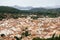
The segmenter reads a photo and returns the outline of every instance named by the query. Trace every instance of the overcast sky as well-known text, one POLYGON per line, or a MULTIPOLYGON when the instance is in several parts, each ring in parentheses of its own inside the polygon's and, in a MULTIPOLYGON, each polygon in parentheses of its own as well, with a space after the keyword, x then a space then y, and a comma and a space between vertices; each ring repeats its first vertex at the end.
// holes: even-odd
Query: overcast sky
POLYGON ((16 5, 21 6, 31 6, 38 7, 42 7, 51 6, 60 5, 60 0, 0 0, 0 5, 8 6, 12 6, 16 5))

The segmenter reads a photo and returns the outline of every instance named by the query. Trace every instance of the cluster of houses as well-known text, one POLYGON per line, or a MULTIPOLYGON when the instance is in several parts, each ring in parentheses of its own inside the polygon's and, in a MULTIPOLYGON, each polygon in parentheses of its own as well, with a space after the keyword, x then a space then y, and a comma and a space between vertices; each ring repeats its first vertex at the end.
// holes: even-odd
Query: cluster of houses
POLYGON ((26 31, 26 27, 27 28, 27 32, 28 31, 30 35, 26 37, 25 36, 21 39, 24 40, 31 40, 35 37, 45 38, 49 38, 52 37, 53 34, 55 34, 55 36, 59 36, 60 32, 60 18, 44 18, 32 19, 28 17, 29 18, 24 18, 12 19, 14 18, 8 19, 4 19, 1 21, 0 22, 0 39, 3 38, 1 39, 7 40, 16 40, 14 37, 14 36, 19 37, 21 37, 21 34, 26 31), (1 37, 1 33, 2 34, 6 35, 3 37, 1 37), (4 39, 4 38, 5 38, 6 39, 4 39))

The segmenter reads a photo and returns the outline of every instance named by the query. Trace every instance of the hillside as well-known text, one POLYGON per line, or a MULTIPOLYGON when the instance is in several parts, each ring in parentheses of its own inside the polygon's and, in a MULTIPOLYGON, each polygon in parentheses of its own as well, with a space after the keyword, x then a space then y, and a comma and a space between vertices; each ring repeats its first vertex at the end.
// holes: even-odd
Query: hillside
POLYGON ((20 10, 10 7, 6 6, 0 6, 0 13, 18 13, 20 10))
POLYGON ((45 8, 33 8, 29 11, 39 12, 37 11, 44 12, 52 11, 55 12, 59 12, 60 10, 60 8, 49 8, 51 9, 45 8))
POLYGON ((17 9, 12 7, 6 6, 0 6, 0 20, 4 19, 5 18, 17 18, 22 14, 28 13, 27 12, 17 9))
POLYGON ((60 15, 60 8, 46 9, 48 8, 33 8, 29 10, 20 10, 13 7, 5 6, 0 6, 0 19, 7 18, 16 18, 21 17, 26 17, 32 15, 31 17, 35 18, 42 17, 59 17, 60 15), (37 17, 34 16, 35 14, 36 16, 37 17), (24 16, 22 16, 22 15, 23 15, 24 16))

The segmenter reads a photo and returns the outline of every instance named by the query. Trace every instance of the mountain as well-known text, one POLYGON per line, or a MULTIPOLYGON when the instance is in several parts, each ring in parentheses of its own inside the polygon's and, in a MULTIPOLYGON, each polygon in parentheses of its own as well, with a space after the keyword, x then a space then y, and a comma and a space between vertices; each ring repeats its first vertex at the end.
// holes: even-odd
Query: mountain
POLYGON ((30 7, 23 7, 15 5, 16 6, 12 6, 15 8, 21 10, 29 10, 33 8, 34 7, 28 6, 30 7))
POLYGON ((7 13, 5 12, 10 13, 16 13, 21 11, 17 9, 12 7, 6 6, 0 6, 0 12, 7 13))
POLYGON ((31 11, 36 12, 45 12, 49 11, 54 12, 55 11, 56 12, 60 12, 60 7, 58 5, 56 8, 56 5, 54 9, 53 6, 51 9, 51 6, 48 10, 48 7, 21 7, 16 5, 14 6, 0 6, 0 13, 1 11, 4 12, 21 12, 19 11, 24 12, 33 12, 31 11))
POLYGON ((36 7, 21 7, 17 6, 19 7, 16 6, 14 7, 10 6, 0 6, 0 17, 4 18, 5 17, 5 13, 9 16, 10 13, 12 15, 9 17, 14 17, 15 18, 20 17, 21 14, 26 15, 32 15, 33 14, 39 16, 43 15, 43 16, 56 17, 60 16, 60 8, 54 8, 50 9, 41 7, 36 8, 38 7, 34 8, 36 7), (18 8, 14 8, 16 7, 17 7, 18 8), (19 10, 19 8, 20 8, 20 9, 19 10), (27 9, 28 9, 28 10, 27 11, 27 9), (2 15, 2 13, 3 13, 3 14, 2 15))
POLYGON ((46 11, 48 9, 42 8, 33 8, 29 11, 36 11, 34 12, 41 11, 46 11))
POLYGON ((16 5, 11 7, 21 10, 29 10, 38 9, 36 10, 43 9, 51 9, 60 8, 60 5, 51 6, 43 7, 31 7, 33 6, 24 7, 16 5))
POLYGON ((27 7, 22 7, 17 5, 16 5, 12 7, 20 10, 22 10, 32 12, 32 11, 35 12, 39 12, 37 11, 44 12, 51 11, 49 12, 53 11, 52 12, 56 11, 54 12, 59 12, 60 10, 60 5, 53 6, 43 7, 33 7, 29 6, 27 7))
POLYGON ((55 13, 60 12, 60 8, 48 8, 50 9, 46 8, 34 8, 28 11, 39 12, 57 12, 55 13))

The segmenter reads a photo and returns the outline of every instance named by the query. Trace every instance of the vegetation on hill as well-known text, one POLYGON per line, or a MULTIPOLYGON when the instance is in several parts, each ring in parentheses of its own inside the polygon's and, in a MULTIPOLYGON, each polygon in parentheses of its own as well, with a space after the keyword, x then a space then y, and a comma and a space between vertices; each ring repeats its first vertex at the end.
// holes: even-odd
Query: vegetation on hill
POLYGON ((0 13, 16 13, 20 12, 20 10, 10 7, 6 6, 0 6, 0 13))
MULTIPOLYGON (((19 10, 15 8, 6 6, 0 6, 0 20, 4 18, 15 18, 22 17, 26 17, 30 15, 37 15, 35 18, 44 17, 59 17, 60 15, 60 8, 53 9, 49 9, 39 8, 34 8, 30 10, 19 10), (22 16, 23 15, 25 16, 22 16)), ((32 16, 33 19, 35 17, 33 16, 32 16)))

